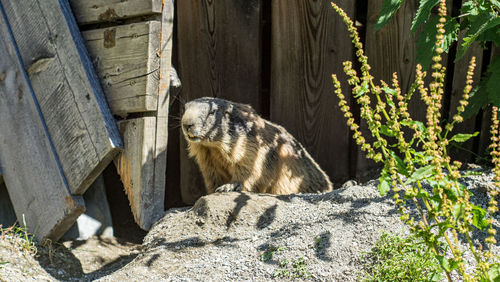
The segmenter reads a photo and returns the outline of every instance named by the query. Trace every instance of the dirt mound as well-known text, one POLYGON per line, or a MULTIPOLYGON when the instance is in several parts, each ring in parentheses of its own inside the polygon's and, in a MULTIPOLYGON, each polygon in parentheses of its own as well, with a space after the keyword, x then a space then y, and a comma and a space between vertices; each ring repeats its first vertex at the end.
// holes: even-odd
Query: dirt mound
MULTIPOLYGON (((294 278, 319 280, 354 281, 361 270, 363 252, 368 252, 383 231, 406 233, 407 229, 401 222, 390 195, 381 198, 376 187, 377 181, 371 181, 363 185, 351 184, 329 193, 280 196, 245 193, 218 193, 200 198, 193 207, 169 210, 147 235, 142 246, 103 241, 95 238, 85 242, 67 242, 59 245, 62 249, 53 248, 48 250, 40 249, 35 258, 18 243, 5 236, 0 236, 0 280, 16 281, 29 279, 42 280, 91 280, 100 279, 106 281, 174 281, 187 280, 214 281, 247 280, 265 281, 274 278, 287 279, 294 278)), ((464 183, 474 195, 470 201, 485 208, 489 200, 484 187, 492 185, 493 173, 480 170, 478 174, 464 178, 464 183)), ((494 225, 500 235, 499 212, 494 217, 494 225)), ((484 235, 472 234, 473 241, 484 241, 484 235)), ((473 255, 466 252, 465 260, 470 264, 473 255)), ((497 244, 493 249, 493 254, 500 254, 500 248, 497 244)))
POLYGON ((287 277, 295 276, 322 279, 355 280, 355 272, 360 269, 362 252, 368 251, 375 240, 379 238, 382 230, 400 231, 405 230, 389 197, 380 197, 374 182, 364 186, 354 186, 324 194, 312 194, 281 196, 240 193, 213 194, 199 199, 191 209, 170 211, 149 233, 144 240, 145 251, 123 269, 103 279, 118 280, 133 277, 147 277, 147 279, 158 279, 181 280, 185 279, 206 280, 267 280, 276 276, 287 277))

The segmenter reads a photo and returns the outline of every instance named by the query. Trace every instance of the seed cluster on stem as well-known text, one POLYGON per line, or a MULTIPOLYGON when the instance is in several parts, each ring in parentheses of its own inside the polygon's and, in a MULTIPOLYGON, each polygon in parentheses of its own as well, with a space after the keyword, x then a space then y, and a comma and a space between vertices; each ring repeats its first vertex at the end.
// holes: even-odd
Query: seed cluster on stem
POLYGON ((330 4, 342 18, 350 34, 360 66, 360 76, 349 61, 343 63, 348 83, 352 88, 352 95, 360 107, 360 117, 368 132, 357 125, 346 98, 341 91, 341 84, 336 75, 332 75, 335 93, 339 99, 339 105, 347 120, 347 124, 353 132, 353 138, 368 158, 384 164, 378 187, 382 195, 393 190, 393 198, 403 221, 409 225, 411 231, 422 238, 433 252, 447 278, 451 281, 451 272, 457 270, 464 280, 479 279, 490 280, 488 270, 495 268, 500 269, 489 249, 484 253, 481 246, 475 248, 470 235, 474 229, 486 229, 490 236, 486 240, 486 244, 495 244, 495 230, 492 226, 491 215, 498 210, 495 198, 500 188, 500 152, 499 123, 495 112, 491 132, 493 136, 492 153, 496 176, 496 187, 489 192, 491 198, 488 209, 491 218, 486 217, 487 211, 470 202, 470 191, 459 181, 462 176, 460 171, 461 163, 457 161, 452 161, 447 150, 450 141, 463 142, 474 134, 458 134, 448 138, 455 125, 463 121, 462 114, 467 106, 473 82, 474 69, 476 65, 474 57, 470 60, 463 94, 452 120, 443 127, 441 114, 446 73, 446 69, 442 64, 442 59, 446 18, 446 0, 440 0, 435 53, 432 59, 431 74, 431 82, 426 86, 426 73, 420 65, 416 65, 416 77, 407 94, 402 94, 399 84, 397 73, 393 74, 391 86, 382 80, 378 86, 369 72, 370 67, 354 24, 344 11, 334 3, 330 4), (426 118, 425 123, 412 119, 408 109, 408 103, 416 91, 426 105, 426 118), (468 247, 474 256, 477 264, 474 273, 467 273, 463 258, 464 251, 460 249, 459 234, 464 235, 468 247), (411 202, 416 206, 419 213, 418 218, 408 213, 407 202, 411 202), (366 132, 372 135, 370 143, 365 136, 366 132))

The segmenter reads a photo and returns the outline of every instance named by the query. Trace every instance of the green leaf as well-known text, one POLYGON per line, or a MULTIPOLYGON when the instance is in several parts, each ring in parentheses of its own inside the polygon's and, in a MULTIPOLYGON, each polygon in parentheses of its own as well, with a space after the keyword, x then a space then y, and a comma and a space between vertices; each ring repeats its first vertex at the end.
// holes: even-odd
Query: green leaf
MULTIPOLYGON (((418 37, 417 44, 417 57, 416 59, 417 63, 421 64, 424 70, 428 68, 432 62, 432 58, 435 54, 434 49, 435 51, 436 46, 435 46, 437 30, 436 25, 438 22, 438 17, 434 16, 427 22, 418 37)), ((453 42, 457 40, 457 34, 459 29, 459 25, 456 20, 450 17, 446 17, 447 20, 444 27, 445 31, 443 43, 441 47, 446 52, 448 52, 450 46, 453 42)))
POLYGON ((428 166, 421 167, 414 172, 411 176, 410 179, 409 177, 405 183, 405 184, 409 184, 419 181, 428 177, 431 175, 432 175, 434 168, 432 165, 428 165, 428 166))
POLYGON ((486 86, 486 91, 488 94, 488 100, 494 105, 500 105, 500 96, 499 92, 500 86, 500 56, 496 56, 489 65, 487 70, 487 74, 485 78, 484 78, 486 86))
POLYGON ((491 281, 498 281, 499 278, 500 280, 500 264, 498 263, 494 263, 496 264, 491 265, 489 270, 488 271, 488 275, 491 281))
POLYGON ((450 272, 458 268, 458 263, 452 260, 451 261, 447 258, 443 256, 435 255, 436 259, 439 261, 441 268, 447 272, 450 272))
POLYGON ((384 196, 389 192, 390 188, 390 183, 391 179, 389 175, 382 175, 379 179, 379 183, 377 187, 381 196, 384 196))
POLYGON ((408 127, 412 127, 414 123, 415 124, 416 124, 419 131, 423 132, 423 133, 427 132, 427 130, 425 126, 422 122, 418 121, 410 120, 404 120, 400 122, 400 124, 408 127))
POLYGON ((464 214, 465 213, 465 209, 464 204, 454 204, 452 208, 452 212, 455 219, 461 218, 464 214))
POLYGON ((390 151, 391 156, 395 159, 396 163, 397 172, 406 176, 407 178, 409 175, 409 173, 405 164, 403 160, 398 156, 396 154, 394 151, 390 151))
POLYGON ((486 73, 481 80, 478 86, 472 90, 470 99, 463 116, 464 119, 468 119, 478 113, 479 110, 489 104, 500 106, 500 96, 498 93, 498 89, 500 89, 500 56, 496 56, 491 62, 488 67, 486 73))
POLYGON ((490 0, 490 1, 492 5, 496 6, 497 9, 500 9, 500 1, 494 0, 490 0))
POLYGON ((382 4, 382 7, 380 12, 379 12, 377 21, 374 28, 374 32, 376 32, 386 24, 390 19, 397 11, 400 7, 404 0, 384 0, 382 4))
POLYGON ((368 82, 364 81, 363 82, 360 89, 356 94, 354 97, 357 98, 361 97, 362 95, 366 93, 369 88, 368 82))
POLYGON ((397 91, 391 88, 387 87, 383 87, 382 90, 386 93, 393 95, 396 95, 397 93, 397 91))
POLYGON ((389 137, 393 137, 395 136, 394 132, 385 125, 382 125, 380 128, 380 132, 385 135, 389 137))
POLYGON ((427 21, 430 15, 432 8, 438 4, 440 0, 420 0, 420 4, 415 17, 412 23, 411 30, 411 34, 413 34, 416 30, 419 27, 427 21))
POLYGON ((474 88, 473 89, 470 94, 469 103, 464 112, 462 115, 464 120, 466 120, 472 117, 478 113, 480 109, 484 108, 485 106, 489 104, 488 98, 488 94, 486 90, 485 84, 484 82, 486 78, 483 78, 478 86, 474 88))
POLYGON ((479 133, 480 132, 476 132, 472 134, 459 134, 461 133, 454 135, 451 139, 450 137, 449 141, 452 141, 460 143, 464 142, 468 140, 473 137, 477 136, 479 133))
POLYGON ((433 196, 429 198, 430 204, 431 202, 432 207, 434 210, 438 210, 440 208, 442 201, 442 199, 438 196, 440 195, 433 195, 433 196))
POLYGON ((485 210, 480 207, 481 206, 473 205, 472 212, 473 213, 472 224, 477 228, 481 230, 483 230, 489 226, 489 225, 486 219, 485 218, 486 214, 486 210, 485 210))
POLYGON ((463 41, 461 45, 458 49, 456 57, 455 62, 459 60, 465 53, 471 45, 481 34, 493 28, 499 28, 496 26, 500 25, 500 17, 492 12, 481 12, 474 16, 469 16, 469 23, 467 31, 464 36, 463 41))

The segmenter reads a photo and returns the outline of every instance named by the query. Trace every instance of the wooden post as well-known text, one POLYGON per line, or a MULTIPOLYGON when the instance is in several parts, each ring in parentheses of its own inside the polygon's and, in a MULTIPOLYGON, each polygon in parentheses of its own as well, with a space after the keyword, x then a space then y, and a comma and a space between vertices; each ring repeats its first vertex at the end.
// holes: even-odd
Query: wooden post
POLYGON ((72 196, 48 130, 47 125, 39 107, 40 102, 34 94, 26 73, 21 62, 21 56, 14 41, 13 35, 8 25, 4 8, 0 5, 0 77, 0 133, 0 154, 5 182, 11 199, 14 205, 16 215, 20 224, 25 219, 29 232, 35 235, 36 240, 52 239, 56 240, 66 232, 78 217, 85 209, 82 198, 78 196, 72 196))
POLYGON ((51 0, 30 0, 18 1, 0 0, 4 8, 23 63, 38 101, 57 154, 72 194, 79 195, 83 194, 101 172, 117 154, 122 144, 116 124, 107 105, 103 92, 89 58, 67 1, 51 0))
MULTIPOLYGON (((177 30, 179 69, 179 75, 183 83, 181 95, 186 101, 205 96, 226 98, 236 102, 251 104, 260 114, 262 110, 261 83, 261 63, 262 57, 261 50, 261 25, 262 1, 242 1, 224 0, 214 1, 185 0, 177 2, 177 30)), ((197 166, 194 161, 187 156, 186 143, 181 133, 180 138, 180 164, 181 170, 180 189, 184 203, 192 204, 202 195, 206 193, 201 175, 197 166)), ((169 162, 169 167, 177 165, 169 162)))
MULTIPOLYGON (((335 95, 331 75, 336 74, 342 82, 344 93, 350 93, 343 70, 342 61, 352 60, 352 47, 347 29, 342 20, 331 7, 329 1, 302 1, 272 0, 272 7, 271 96, 271 120, 282 125, 301 142, 330 177, 333 182, 338 184, 347 179, 349 174, 349 131, 344 117, 338 106, 338 99, 335 95)), ((354 1, 338 1, 349 16, 353 17, 354 11, 354 1)))

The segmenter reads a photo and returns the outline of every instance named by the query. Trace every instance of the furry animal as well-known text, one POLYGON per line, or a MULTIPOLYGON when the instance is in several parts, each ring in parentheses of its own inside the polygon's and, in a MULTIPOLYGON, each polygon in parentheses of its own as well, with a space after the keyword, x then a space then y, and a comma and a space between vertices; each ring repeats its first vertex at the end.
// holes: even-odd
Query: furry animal
POLYGON ((283 194, 319 192, 332 190, 332 184, 329 178, 299 142, 282 127, 260 117, 251 106, 237 103, 217 98, 205 97, 188 102, 185 106, 185 110, 181 122, 183 134, 188 143, 189 156, 194 157, 202 173, 208 193, 228 191, 246 191, 262 193, 283 194))

